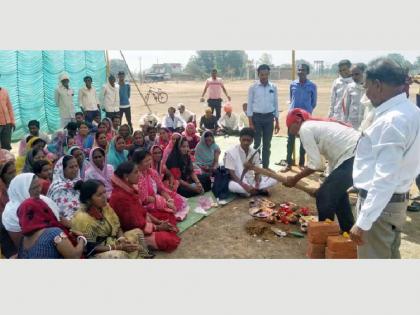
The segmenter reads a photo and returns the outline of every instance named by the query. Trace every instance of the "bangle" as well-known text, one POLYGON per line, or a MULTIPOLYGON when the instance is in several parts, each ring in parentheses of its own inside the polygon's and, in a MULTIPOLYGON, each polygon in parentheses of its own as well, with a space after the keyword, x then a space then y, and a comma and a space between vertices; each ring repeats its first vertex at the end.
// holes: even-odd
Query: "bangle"
POLYGON ((78 236, 77 239, 78 243, 80 240, 83 240, 84 244, 85 247, 87 245, 87 241, 86 237, 82 236, 78 236))
POLYGON ((112 251, 112 249, 111 245, 107 245, 109 249, 109 251, 112 251))

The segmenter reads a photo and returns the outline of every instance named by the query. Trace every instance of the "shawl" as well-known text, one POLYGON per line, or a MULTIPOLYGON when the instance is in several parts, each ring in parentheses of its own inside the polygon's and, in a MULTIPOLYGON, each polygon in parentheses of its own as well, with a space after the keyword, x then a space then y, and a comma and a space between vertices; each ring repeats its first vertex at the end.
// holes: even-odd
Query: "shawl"
POLYGON ((121 151, 123 152, 118 152, 115 145, 118 140, 124 137, 118 136, 116 136, 111 142, 109 146, 108 157, 108 161, 113 167, 115 169, 122 163, 127 161, 128 160, 127 156, 129 151, 125 150, 121 151))
POLYGON ((214 155, 216 151, 220 150, 219 146, 214 142, 209 146, 205 143, 205 139, 206 135, 210 134, 212 135, 214 134, 210 131, 205 131, 202 135, 200 141, 196 147, 195 150, 195 161, 198 166, 211 166, 213 163, 214 159, 214 155))

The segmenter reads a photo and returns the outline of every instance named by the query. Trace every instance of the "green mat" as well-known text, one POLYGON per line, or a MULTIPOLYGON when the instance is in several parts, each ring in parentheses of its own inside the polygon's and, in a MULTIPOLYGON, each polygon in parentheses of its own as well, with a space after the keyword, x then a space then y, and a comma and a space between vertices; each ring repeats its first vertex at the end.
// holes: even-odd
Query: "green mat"
MULTIPOLYGON (((287 148, 287 137, 275 137, 273 136, 272 140, 271 145, 270 168, 274 170, 279 170, 280 166, 274 165, 281 160, 286 158, 287 148)), ((183 232, 200 221, 207 216, 194 212, 194 210, 198 204, 198 200, 200 196, 196 196, 188 199, 190 210, 185 220, 177 224, 177 226, 179 229, 179 234, 183 232)), ((231 136, 226 138, 222 136, 218 136, 215 140, 219 146, 222 152, 219 162, 222 164, 225 151, 237 144, 239 144, 239 137, 231 136)), ((215 198, 212 192, 208 192, 203 195, 212 198, 215 203, 215 198)), ((208 216, 215 212, 218 208, 212 208, 207 210, 208 216)), ((235 195, 233 194, 225 201, 230 202, 235 199, 235 195)), ((299 143, 298 138, 295 145, 298 149, 299 143)))
MULTIPOLYGON (((180 234, 203 219, 207 215, 197 213, 193 210, 198 206, 198 201, 201 196, 211 197, 214 203, 216 201, 214 196, 212 192, 210 192, 212 191, 208 192, 203 195, 190 198, 188 198, 188 202, 190 209, 189 213, 184 221, 178 223, 177 226, 180 234)), ((218 208, 212 208, 208 210, 207 211, 208 215, 207 216, 212 214, 217 210, 221 208, 220 207, 218 208)), ((233 193, 226 201, 229 203, 235 199, 235 195, 233 193)))

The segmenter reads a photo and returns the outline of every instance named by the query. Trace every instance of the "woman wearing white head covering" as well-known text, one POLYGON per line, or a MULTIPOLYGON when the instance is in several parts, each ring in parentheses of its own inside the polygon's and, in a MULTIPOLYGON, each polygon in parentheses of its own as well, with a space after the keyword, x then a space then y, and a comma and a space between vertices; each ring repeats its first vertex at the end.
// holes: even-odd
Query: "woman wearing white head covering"
POLYGON ((59 109, 59 113, 61 120, 61 128, 64 128, 67 124, 67 123, 75 120, 75 111, 73 101, 74 91, 70 88, 69 83, 69 77, 67 73, 63 72, 59 77, 58 85, 55 91, 55 102, 59 109))
MULTIPOLYGON (((22 202, 31 197, 31 188, 37 184, 37 177, 32 173, 22 173, 24 174, 17 175, 10 183, 8 190, 9 201, 6 205, 2 217, 2 222, 5 228, 9 233, 10 236, 17 247, 19 246, 21 236, 21 228, 19 224, 19 220, 17 215, 17 211, 22 202)), ((55 203, 48 197, 41 195, 40 197, 51 209, 59 221, 59 209, 55 203)))
MULTIPOLYGON (((67 220, 71 220, 75 211, 79 208, 80 203, 79 198, 79 191, 74 190, 74 186, 77 181, 81 180, 80 175, 80 169, 76 159, 70 155, 66 155, 58 160, 54 168, 52 183, 48 191, 47 196, 53 200, 58 205, 60 216, 67 220)), ((65 222, 62 223, 67 226, 65 222)))

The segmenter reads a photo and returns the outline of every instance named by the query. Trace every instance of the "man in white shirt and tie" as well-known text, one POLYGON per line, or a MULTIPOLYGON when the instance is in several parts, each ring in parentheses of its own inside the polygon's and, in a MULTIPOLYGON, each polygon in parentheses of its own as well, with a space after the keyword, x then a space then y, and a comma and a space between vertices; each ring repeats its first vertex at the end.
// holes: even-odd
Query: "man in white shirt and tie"
POLYGON ((299 136, 307 155, 307 163, 304 169, 299 173, 293 176, 288 176, 285 186, 290 187, 294 187, 301 179, 310 175, 317 171, 323 170, 324 164, 324 158, 328 161, 329 175, 315 194, 316 202, 320 222, 328 219, 333 220, 336 214, 342 231, 349 232, 354 223, 354 219, 347 191, 353 185, 352 174, 354 157, 354 153, 360 133, 344 123, 338 122, 332 119, 312 117, 307 111, 296 107, 289 112, 286 121, 289 134, 299 136))
POLYGON ((409 191, 416 177, 420 172, 420 111, 413 103, 408 100, 406 93, 402 91, 409 71, 389 58, 380 58, 371 62, 366 72, 366 94, 375 108, 373 122, 363 133, 357 146, 353 170, 354 185, 359 191, 357 210, 358 216, 355 224, 351 230, 350 236, 358 244, 358 258, 400 258, 399 246, 400 247, 402 227, 406 220, 406 210, 409 197, 409 191))

